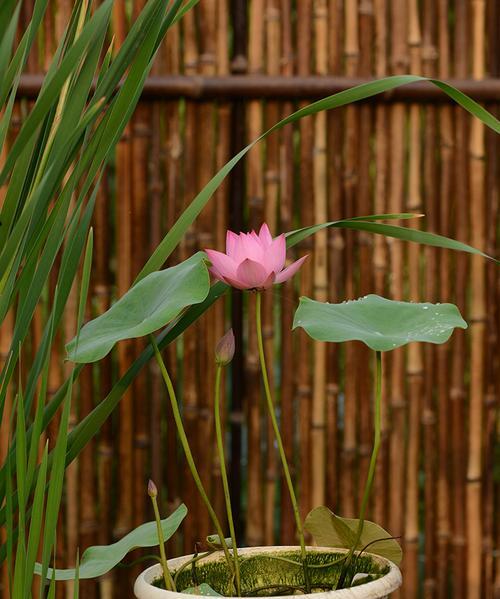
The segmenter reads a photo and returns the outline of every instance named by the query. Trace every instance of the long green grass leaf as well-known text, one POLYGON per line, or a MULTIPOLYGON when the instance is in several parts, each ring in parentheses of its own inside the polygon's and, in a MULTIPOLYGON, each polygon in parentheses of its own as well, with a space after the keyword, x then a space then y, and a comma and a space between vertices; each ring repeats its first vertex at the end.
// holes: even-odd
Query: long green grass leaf
POLYGON ((52 453, 52 464, 47 497, 47 506, 44 527, 44 537, 42 549, 42 579, 45 579, 52 551, 56 530, 62 493, 65 467, 65 458, 67 447, 69 417, 70 411, 72 391, 72 385, 69 385, 65 398, 55 447, 52 453))
POLYGON ((53 77, 39 94, 37 101, 25 122, 10 151, 0 175, 0 184, 4 183, 7 176, 24 146, 35 133, 42 120, 57 101, 60 92, 68 78, 80 64, 81 58, 87 48, 97 40, 108 27, 112 4, 112 0, 105 0, 85 25, 81 33, 67 52, 53 77))
POLYGON ((46 481, 48 458, 48 445, 46 444, 44 450, 38 473, 33 500, 30 523, 26 559, 26 567, 24 585, 24 598, 28 599, 30 596, 36 558, 39 546, 44 514, 44 504, 46 481))

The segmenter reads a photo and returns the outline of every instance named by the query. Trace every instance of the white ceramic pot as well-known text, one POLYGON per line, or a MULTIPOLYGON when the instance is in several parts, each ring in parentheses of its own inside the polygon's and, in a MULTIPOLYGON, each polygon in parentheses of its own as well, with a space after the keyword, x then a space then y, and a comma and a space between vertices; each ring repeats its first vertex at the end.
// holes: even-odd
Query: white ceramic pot
MULTIPOLYGON (((333 591, 313 593, 309 595, 300 595, 301 599, 383 599, 387 597, 401 585, 402 581, 401 572, 395 564, 384 558, 373 554, 366 554, 376 563, 383 567, 389 567, 388 572, 383 576, 375 580, 354 587, 333 591)), ((136 580, 134 587, 135 596, 139 599, 186 599, 194 596, 184 593, 168 591, 155 587, 152 583, 162 577, 162 570, 159 563, 143 571, 136 580)), ((299 550, 297 547, 278 546, 276 547, 255 547, 239 549, 238 554, 244 558, 270 553, 276 554, 299 550)), ((175 571, 194 556, 190 555, 168 560, 170 570, 175 571)), ((199 565, 214 561, 225 560, 222 552, 217 552, 200 561, 199 565)), ((332 553, 341 553, 347 551, 342 549, 314 547, 309 547, 307 551, 312 551, 332 553)), ((280 598, 297 599, 297 595, 287 595, 280 598)), ((245 599, 262 599, 262 596, 257 598, 245 597, 245 599)))

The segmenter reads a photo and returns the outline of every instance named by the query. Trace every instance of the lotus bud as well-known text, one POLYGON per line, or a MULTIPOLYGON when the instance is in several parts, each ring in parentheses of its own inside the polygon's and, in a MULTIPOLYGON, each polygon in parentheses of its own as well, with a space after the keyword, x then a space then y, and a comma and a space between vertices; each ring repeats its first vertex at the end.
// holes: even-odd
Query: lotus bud
POLYGON ((232 328, 227 331, 227 332, 219 341, 216 347, 215 353, 216 357, 216 361, 217 365, 223 366, 227 366, 232 360, 234 356, 235 350, 235 339, 234 334, 232 328))
POLYGON ((148 482, 148 494, 151 498, 155 498, 157 496, 158 492, 157 488, 154 482, 150 479, 148 482))

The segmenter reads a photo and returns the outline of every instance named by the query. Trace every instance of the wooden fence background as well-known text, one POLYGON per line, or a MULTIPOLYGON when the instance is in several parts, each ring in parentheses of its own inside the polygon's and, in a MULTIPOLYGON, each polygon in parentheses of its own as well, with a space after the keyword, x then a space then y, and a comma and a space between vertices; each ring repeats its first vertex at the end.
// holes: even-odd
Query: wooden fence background
MULTIPOLYGON (((332 230, 320 233, 293 253, 311 255, 295 280, 265 295, 265 343, 269 357, 280 347, 273 378, 287 452, 293 462, 303 515, 320 503, 347 517, 357 513, 372 440, 371 415, 372 376, 369 352, 359 344, 340 346, 312 343, 302 332, 291 333, 292 316, 300 293, 333 302, 374 292, 391 298, 457 302, 470 324, 468 331, 456 331, 450 343, 437 347, 414 344, 385 356, 383 440, 370 516, 400 538, 405 550, 403 598, 500 598, 498 400, 500 395, 498 269, 483 259, 357 233, 332 230)), ((330 76, 329 82, 407 73, 477 81, 490 110, 498 114, 499 101, 480 81, 500 77, 500 2, 491 0, 203 0, 170 31, 154 67, 153 76, 199 76, 209 79, 181 80, 200 97, 177 97, 168 84, 142 101, 103 180, 95 213, 95 250, 89 318, 103 311, 125 291, 176 216, 231 155, 315 93, 295 78, 302 100, 269 85, 270 77, 330 76), (233 75, 248 82, 246 95, 222 92, 222 83, 205 98, 202 84, 233 75), (251 91, 251 76, 265 87, 251 91)), ((224 183, 183 241, 172 263, 203 247, 223 248, 226 227, 245 230, 267 221, 275 233, 318 222, 371 213, 413 211, 427 216, 408 224, 457 238, 498 256, 499 178, 499 141, 461 109, 425 90, 419 95, 392 95, 306 119, 261 143, 224 183)), ((233 496, 239 517, 238 530, 245 544, 294 543, 293 519, 262 403, 253 319, 254 297, 234 293, 218 303, 166 353, 182 396, 185 421, 204 480, 211 488, 220 513, 223 507, 219 468, 213 447, 213 347, 231 321, 239 347, 227 385, 233 390, 227 420, 233 496)), ((110 542, 151 516, 145 482, 151 476, 161 488, 164 514, 183 500, 191 511, 170 553, 188 552, 212 530, 179 450, 158 370, 151 363, 129 389, 115 414, 68 471, 58 546, 60 565, 70 564, 78 546, 110 542)), ((112 357, 82 371, 71 420, 77 422, 96 405, 141 349, 142 341, 122 343, 112 357)), ((47 67, 72 5, 71 0, 53 0, 37 50, 30 58, 28 73, 41 75, 47 67)), ((82 598, 130 596, 134 569, 117 571, 97 583, 82 583, 82 598)), ((65 374, 63 342, 74 335, 74 311, 70 307, 51 370, 51 389, 56 391, 65 374)), ((141 2, 115 2, 114 39, 119 44, 141 2)), ((40 307, 32 331, 34 347, 39 343, 44 306, 40 307)), ((4 355, 10 344, 8 320, 0 331, 0 352, 4 355)), ((17 104, 17 126, 30 106, 29 96, 17 104)), ((25 0, 23 19, 28 20, 33 0, 25 0)))

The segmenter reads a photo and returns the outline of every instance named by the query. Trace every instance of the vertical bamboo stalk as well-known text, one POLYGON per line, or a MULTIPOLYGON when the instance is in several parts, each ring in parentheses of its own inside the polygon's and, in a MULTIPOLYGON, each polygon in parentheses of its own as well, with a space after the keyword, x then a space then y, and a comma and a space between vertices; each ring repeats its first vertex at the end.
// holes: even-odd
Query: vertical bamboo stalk
MULTIPOLYGON (((98 195, 94 217, 94 268, 92 280, 92 294, 96 315, 103 314, 110 307, 112 288, 111 274, 109 269, 110 249, 107 242, 111 225, 109 221, 110 195, 108 184, 108 173, 104 172, 98 195)), ((98 531, 98 544, 110 544, 112 537, 112 530, 110 524, 112 520, 112 499, 110 491, 113 485, 113 463, 115 455, 111 419, 108 419, 101 428, 97 442, 97 492, 99 508, 98 531)), ((111 389, 111 356, 108 356, 100 362, 98 367, 99 389, 101 396, 105 396, 111 389)), ((111 573, 99 579, 99 586, 101 599, 110 599, 113 577, 111 573)))
MULTIPOLYGON (((205 352, 199 351, 200 362, 199 367, 203 374, 199 380, 199 434, 200 448, 199 459, 200 473, 205 485, 209 488, 213 465, 212 455, 216 455, 213 420, 214 408, 213 383, 215 376, 213 349, 217 342, 215 326, 215 309, 206 313, 200 323, 200 334, 204 340, 205 352), (204 447, 213 447, 215 451, 205 452, 204 447)), ((197 106, 198 126, 205 132, 197 144, 197 160, 200 189, 212 178, 215 159, 216 132, 214 126, 214 104, 206 102, 197 106)), ((200 40, 200 72, 206 76, 216 75, 216 27, 217 7, 216 0, 209 0, 199 4, 200 18, 199 22, 200 40)), ((213 200, 199 216, 197 220, 198 243, 200 248, 213 247, 216 241, 215 228, 215 205, 213 200)), ((202 538, 213 532, 210 528, 211 524, 204 509, 203 518, 198 521, 202 538)), ((218 330, 220 337, 223 331, 218 330)))
MULTIPOLYGON (((132 184, 132 210, 130 215, 133 250, 131 258, 131 278, 136 276, 148 258, 147 247, 149 215, 148 161, 151 142, 151 111, 149 105, 139 104, 133 116, 131 124, 132 184)), ((146 471, 148 454, 150 449, 149 418, 151 407, 147 373, 144 369, 134 380, 132 388, 133 398, 132 410, 134 423, 133 440, 133 472, 132 499, 134 508, 132 525, 135 527, 145 521, 149 505, 145 491, 148 475, 146 471)), ((136 20, 145 5, 145 0, 135 0, 133 7, 133 19, 136 20)), ((144 348, 145 344, 143 339, 136 339, 133 343, 133 353, 138 356, 144 348)), ((128 579, 131 585, 142 568, 138 565, 128 571, 128 579)))
MULTIPOLYGON (((422 421, 425 487, 424 492, 425 515, 424 520, 425 548, 425 570, 423 588, 425 598, 432 599, 436 593, 436 579, 439 574, 436 569, 436 457, 436 415, 434 393, 435 348, 428 344, 424 348, 425 381, 424 385, 422 421)), ((435 106, 427 106, 425 116, 423 178, 423 196, 425 200, 426 228, 433 230, 437 228, 434 207, 437 203, 437 167, 434 152, 435 145, 437 112, 435 106)), ((431 76, 436 74, 436 61, 437 57, 436 40, 437 6, 433 0, 427 0, 423 8, 423 34, 422 63, 424 75, 431 76)), ((436 300, 436 288, 438 276, 436 250, 427 246, 424 251, 425 262, 424 291, 425 298, 429 301, 436 300)))
MULTIPOLYGON (((216 61, 215 66, 217 75, 228 76, 230 67, 229 63, 228 42, 226 33, 229 26, 229 16, 226 4, 223 0, 218 0, 216 8, 216 61)), ((216 108, 217 122, 217 141, 215 151, 215 166, 216 170, 220 169, 230 157, 230 105, 224 102, 218 104, 216 108)), ((225 181, 215 194, 214 200, 214 219, 215 243, 217 247, 225 247, 225 236, 227 228, 229 183, 225 181)), ((212 483, 213 482, 215 509, 222 519, 225 512, 222 482, 220 468, 216 457, 213 463, 212 483)), ((214 339, 220 339, 226 330, 226 307, 224 301, 219 301, 214 307, 214 339)), ((224 430, 228 430, 228 403, 224 384, 221 393, 221 407, 223 414, 223 422, 224 430)), ((232 500, 234 514, 238 511, 234 507, 234 500, 232 500)))
MULTIPOLYGON (((184 335, 183 360, 183 416, 188 437, 192 442, 193 453, 196 459, 200 455, 198 442, 199 422, 198 381, 199 353, 207 351, 204 339, 199 342, 201 335, 200 322, 187 330, 184 335)), ((185 178, 183 193, 183 208, 189 204, 199 188, 198 181, 199 171, 196 167, 198 134, 197 105, 191 101, 186 101, 185 112, 185 133, 184 172, 189 168, 191 175, 185 178)), ((194 543, 202 540, 196 523, 203 522, 205 510, 184 459, 183 464, 183 483, 180 495, 189 498, 188 508, 193 515, 184 528, 184 547, 186 551, 193 551, 194 543)), ((199 58, 195 17, 195 12, 192 10, 187 12, 182 22, 184 35, 184 72, 188 75, 198 74, 199 58)), ((191 227, 181 246, 182 260, 196 251, 196 233, 191 227)))
MULTIPOLYGON (((374 213, 381 213, 387 212, 388 177, 388 122, 387 107, 383 104, 378 104, 375 109, 375 152, 374 213)), ((387 527, 388 505, 388 489, 387 480, 390 434, 389 430, 388 405, 388 392, 382 397, 381 416, 381 441, 375 477, 375 495, 374 519, 387 527)), ((375 26, 375 73, 378 78, 388 75, 387 63, 388 13, 387 0, 374 0, 375 26)), ((381 236, 375 236, 373 253, 374 283, 375 292, 380 295, 385 295, 388 266, 387 243, 385 238, 381 236)), ((385 368, 383 385, 385 389, 389 389, 389 369, 385 368)))
MULTIPOLYGON (((163 213, 159 226, 160 230, 155 233, 160 238, 164 230, 170 230, 183 206, 183 190, 181 184, 181 169, 184 148, 179 115, 179 103, 174 100, 165 103, 162 113, 164 120, 164 131, 160 140, 160 153, 165 169, 165 199, 162 203, 163 213)), ((166 484, 166 513, 171 513, 181 501, 182 485, 181 475, 182 470, 178 448, 175 424, 171 410, 167 409, 163 401, 165 387, 155 360, 154 365, 152 384, 153 390, 153 404, 164 420, 165 424, 165 433, 159 437, 160 455, 166 455, 166 460, 155 459, 156 468, 161 470, 162 475, 158 480, 164 479, 166 484)), ((181 51, 181 23, 177 23, 170 29, 166 39, 163 56, 165 71, 174 74, 180 73, 181 51)), ((171 343, 166 353, 169 373, 176 381, 178 343, 171 343)), ((168 545, 169 554, 175 554, 183 550, 180 535, 175 535, 168 545)), ((179 260, 180 250, 176 250, 170 259, 179 260)), ((186 548, 191 551, 192 547, 186 548)))
MULTIPOLYGON (((500 280, 497 269, 492 269, 490 265, 486 265, 487 307, 488 319, 487 323, 486 374, 484 457, 484 470, 485 476, 483 498, 484 511, 483 524, 483 543, 485 556, 484 567, 484 595, 486 599, 494 599, 495 593, 500 594, 500 572, 498 567, 500 563, 500 556, 495 556, 495 547, 500 531, 495 524, 498 519, 497 499, 499 486, 494 479, 495 449, 500 438, 500 432, 498 415, 500 392, 500 364, 497 349, 499 343, 500 313, 497 299, 500 295, 500 280)), ((488 217, 486 225, 487 250, 498 256, 497 225, 500 217, 499 160, 499 147, 498 136, 486 130, 486 204, 488 208, 488 217)), ((500 48, 497 32, 500 25, 500 8, 498 2, 488 2, 486 15, 487 27, 487 69, 490 76, 498 77, 500 73, 500 48)), ((498 117, 500 107, 497 103, 489 107, 498 117)))
MULTIPOLYGON (((246 396, 248 419, 248 448, 261 447, 261 409, 262 403, 261 398, 256 335, 254 330, 255 314, 255 297, 249 297, 248 306, 248 340, 245 378, 248 383, 246 396)), ((248 451, 248 501, 246 523, 246 536, 249 544, 258 544, 263 541, 264 525, 264 507, 262 461, 261 452, 248 451)), ((263 220, 263 212, 264 190, 262 157, 260 148, 256 148, 247 155, 247 188, 250 225, 254 227, 263 220)), ((265 29, 263 19, 265 12, 265 4, 263 0, 253 1, 250 7, 249 20, 248 73, 253 74, 263 73, 264 68, 264 49, 265 29)), ((248 103, 247 114, 247 129, 249 138, 253 139, 260 135, 263 129, 261 104, 257 99, 248 103)))
MULTIPOLYGON (((234 294, 231 299, 231 321, 236 338, 241 340, 237 346, 232 364, 231 397, 231 476, 232 500, 235 505, 236 520, 235 525, 238 538, 243 534, 244 515, 241 509, 242 496, 240 492, 243 468, 242 451, 242 437, 246 397, 242 391, 245 384, 243 335, 243 307, 242 294, 234 294)), ((244 74, 248 67, 247 54, 248 56, 247 29, 248 15, 246 1, 238 0, 232 4, 231 18, 234 41, 231 50, 231 73, 244 74)), ((233 169, 229 182, 229 211, 228 218, 230 229, 240 231, 244 221, 245 167, 242 161, 233 169)), ((230 155, 234 155, 246 142, 246 106, 243 99, 232 103, 230 115, 230 155)))
MULTIPOLYGON (((406 371, 408 383, 409 410, 408 427, 407 487, 405 514, 406 588, 408 597, 416 598, 418 594, 418 557, 419 523, 420 426, 421 398, 423 390, 423 352, 421 344, 410 344, 408 348, 406 371)), ((409 166, 407 212, 422 213, 421 185, 420 110, 419 104, 411 104, 409 111, 409 166)), ((411 73, 421 73, 421 36, 418 1, 410 0, 408 14, 408 43, 410 54, 411 73)), ((420 247, 416 244, 410 244, 408 252, 409 294, 410 301, 420 301, 420 247)))
MULTIPOLYGON (((283 442, 288 463, 292 466, 296 464, 294 448, 295 430, 295 410, 294 399, 296 378, 295 373, 295 361, 294 340, 295 336, 291 332, 291 325, 295 304, 294 281, 289 281, 281 286, 281 356, 280 379, 281 405, 281 427, 283 442)), ((280 231, 288 231, 293 229, 294 165, 293 134, 293 127, 286 127, 281 134, 279 155, 280 196, 279 209, 280 231)), ((293 53, 292 8, 290 0, 283 0, 281 4, 282 16, 281 22, 282 54, 281 74, 285 76, 293 75, 294 69, 293 53)), ((280 541, 284 544, 296 544, 295 526, 291 502, 282 500, 280 508, 280 541)), ((291 102, 284 102, 282 109, 282 116, 289 114, 294 110, 291 102)), ((282 480, 281 494, 287 493, 282 480)))
MULTIPOLYGON (((301 358, 297 369, 298 373, 297 398, 299 417, 299 444, 300 478, 301 482, 299 498, 299 502, 302 518, 312 509, 312 499, 311 495, 312 481, 309 465, 311 461, 311 416, 312 400, 310 362, 311 343, 304 332, 300 331, 297 351, 301 358)), ((299 126, 300 136, 300 147, 299 151, 301 168, 300 173, 299 196, 302 200, 300 204, 300 220, 303 227, 314 223, 313 204, 310 198, 313 182, 312 159, 313 138, 311 124, 306 120, 300 120, 299 126)), ((298 45, 297 62, 297 74, 304 76, 310 74, 310 64, 312 40, 312 0, 305 0, 297 4, 297 38, 302 42, 298 45)), ((300 285, 300 295, 310 296, 312 292, 312 260, 307 260, 301 270, 300 285)), ((300 256, 307 254, 313 246, 310 239, 300 245, 299 252, 300 256)))
MULTIPOLYGON (((466 333, 461 330, 455 332, 452 347, 450 398, 451 420, 451 458, 453 489, 453 498, 451 509, 453 528, 452 545, 454 593, 458 599, 464 599, 466 592, 466 572, 465 535, 466 515, 465 511, 466 457, 466 445, 464 441, 466 434, 465 414, 466 392, 465 374, 467 359, 466 333)), ((455 111, 455 157, 455 185, 454 234, 457 239, 468 239, 468 213, 469 193, 467 142, 469 118, 456 106, 455 111)), ((467 45, 469 33, 468 4, 465 0, 455 0, 456 19, 455 36, 454 73, 456 77, 465 78, 468 73, 468 56, 463 50, 467 45)), ((466 310, 468 272, 468 259, 459 252, 455 257, 454 280, 454 300, 463 314, 466 310)))
MULTIPOLYGON (((94 467, 94 448, 95 444, 92 440, 79 455, 78 482, 78 494, 80 501, 78 517, 78 546, 86 548, 96 544, 98 527, 96 517, 96 502, 97 498, 96 487, 96 475, 94 467)), ((92 367, 88 365, 79 376, 80 399, 80 419, 89 414, 93 407, 94 392, 93 388, 92 367)), ((97 582, 93 580, 80 581, 79 587, 80 593, 87 598, 94 599, 97 595, 97 582)), ((67 596, 73 597, 72 584, 68 584, 67 596)), ((73 564, 77 555, 68 554, 68 561, 73 564)))
MULTIPOLYGON (((467 599, 477 599, 482 596, 481 572, 482 568, 482 445, 484 406, 485 320, 486 319, 485 262, 473 257, 471 261, 471 291, 469 316, 471 345, 470 366, 470 389, 466 500, 467 508, 467 599)), ((470 146, 470 243, 477 247, 485 247, 485 224, 486 220, 484 199, 485 185, 484 142, 484 126, 475 118, 471 123, 470 146)), ((472 78, 478 80, 485 76, 484 54, 485 50, 485 0, 472 0, 472 38, 473 42, 472 65, 472 78)))
MULTIPOLYGON (((445 597, 448 593, 447 577, 450 531, 450 484, 448 459, 449 455, 449 429, 448 425, 449 409, 449 382, 448 378, 449 368, 448 362, 449 352, 448 343, 437 348, 438 413, 439 432, 438 443, 437 501, 438 537, 437 566, 438 576, 438 597, 445 597)), ((449 235, 449 199, 451 195, 452 161, 452 116, 450 107, 446 106, 439 109, 440 137, 440 152, 441 162, 439 203, 440 231, 445 235, 449 235)), ((439 77, 447 78, 449 74, 448 0, 441 0, 438 4, 438 52, 439 60, 438 69, 439 77)), ((438 258, 439 278, 439 301, 448 301, 450 293, 449 270, 449 252, 441 252, 438 258)))
MULTIPOLYGON (((130 216, 132 211, 133 191, 132 171, 133 167, 131 140, 131 127, 127 126, 116 148, 116 194, 119 199, 116 204, 116 255, 121 258, 117 262, 116 282, 118 296, 122 296, 129 288, 132 281, 132 224, 130 216)), ((133 391, 129 389, 121 400, 119 407, 118 442, 118 484, 117 517, 114 530, 114 537, 120 538, 130 531, 133 526, 134 503, 133 496, 134 473, 133 468, 133 438, 134 432, 133 391)), ((125 7, 122 3, 115 3, 113 19, 116 50, 120 47, 125 38, 127 26, 125 7)), ((134 343, 126 340, 118 345, 118 373, 123 374, 131 364, 134 343)), ((119 587, 123 593, 128 586, 127 577, 120 577, 119 587)))
MULTIPOLYGON (((277 133, 267 138, 266 149, 266 158, 264 170, 264 205, 263 216, 270 228, 273 235, 278 234, 277 210, 280 190, 279 183, 279 137, 277 133)), ((274 544, 274 528, 277 480, 280 471, 274 446, 274 435, 271 424, 267 420, 267 461, 265 469, 265 508, 264 537, 266 544, 274 544)), ((281 24, 282 14, 279 0, 267 0, 265 13, 266 73, 270 75, 279 75, 280 71, 281 51, 281 24)), ((266 355, 275 356, 274 313, 274 297, 271 292, 263 296, 263 329, 264 343, 266 355)), ((266 128, 280 119, 280 107, 277 101, 271 100, 266 103, 264 115, 266 123, 266 128)), ((269 371, 270 379, 270 385, 273 390, 273 396, 276 397, 276 384, 273 367, 269 371)), ((288 494, 286 490, 286 486, 282 486, 281 500, 281 507, 288 501, 288 494)))
MULTIPOLYGON (((326 431, 326 504, 337 510, 339 502, 340 489, 338 484, 340 467, 339 451, 340 447, 338 413, 338 401, 341 383, 339 363, 341 350, 339 344, 328 344, 327 348, 326 431)), ((339 220, 343 215, 342 157, 343 135, 343 115, 334 111, 327 113, 327 127, 328 209, 328 220, 339 220)), ((344 240, 342 232, 337 229, 330 229, 328 233, 328 279, 329 285, 328 294, 331 301, 339 301, 342 296, 343 276, 343 258, 344 240)), ((341 36, 344 17, 342 0, 329 3, 328 26, 329 33, 328 69, 331 74, 341 74, 343 63, 343 41, 341 36)))
MULTIPOLYGON (((404 451, 405 443, 406 400, 405 389, 405 356, 402 348, 391 352, 391 400, 392 426, 390 450, 390 471, 391 481, 389 503, 389 531, 394 535, 404 535, 405 469, 404 451)), ((405 146, 404 133, 406 118, 406 107, 400 103, 395 103, 392 107, 390 118, 391 156, 391 174, 389 188, 389 211, 397 213, 402 210, 405 185, 405 146)), ((407 46, 407 2, 399 2, 392 0, 391 5, 391 52, 392 70, 395 74, 406 72, 408 63, 407 46)), ((401 299, 404 293, 403 270, 404 251, 402 245, 396 241, 388 240, 391 272, 389 289, 392 299, 401 299)))
MULTIPOLYGON (((151 121, 150 108, 143 104, 138 106, 132 122, 132 149, 133 159, 132 182, 133 187, 132 202, 132 213, 129 217, 132 221, 132 237, 134 241, 134 249, 131 262, 133 277, 138 273, 147 259, 148 255, 146 251, 147 243, 149 215, 148 211, 149 195, 147 169, 149 148, 151 143, 151 121)), ((133 388, 134 402, 133 411, 134 425, 133 448, 133 467, 134 471, 133 494, 134 513, 133 525, 136 526, 145 521, 146 513, 148 509, 147 497, 144 491, 148 476, 146 471, 148 454, 150 447, 149 422, 150 405, 147 373, 144 369, 134 380, 133 388)), ((134 354, 138 356, 144 347, 144 340, 138 338, 134 343, 134 354)), ((131 574, 136 574, 136 569, 131 574)))
MULTIPOLYGON (((313 346, 313 384, 311 441, 315 451, 311 456, 312 486, 312 506, 323 505, 325 501, 326 442, 325 427, 326 407, 325 402, 326 380, 326 344, 316 342, 313 346)), ((314 222, 326 222, 328 218, 327 159, 326 153, 327 137, 327 115, 323 112, 314 117, 313 178, 314 200, 314 222)), ((319 75, 327 75, 328 23, 328 8, 326 0, 315 0, 314 7, 315 63, 315 72, 319 75)), ((314 297, 319 301, 326 301, 328 297, 328 254, 327 250, 328 236, 327 231, 323 230, 314 237, 313 289, 314 297)))
MULTIPOLYGON (((343 469, 341 473, 342 497, 342 513, 346 516, 355 516, 358 504, 356 469, 359 448, 358 447, 357 425, 359 410, 356 378, 352 375, 358 367, 359 344, 348 343, 345 349, 345 371, 344 432, 342 452, 343 469)), ((355 212, 357 186, 357 170, 358 162, 357 147, 359 128, 359 112, 357 107, 350 105, 346 107, 345 124, 345 159, 344 182, 345 214, 351 214, 355 212)), ((359 8, 356 1, 351 0, 345 4, 345 31, 344 46, 347 76, 355 76, 358 70, 359 54, 359 8)), ((354 272, 355 264, 354 236, 348 230, 345 235, 346 244, 345 253, 345 286, 347 298, 353 299, 356 293, 354 272)))
MULTIPOLYGON (((358 479, 361 485, 367 478, 373 438, 372 397, 373 397, 370 368, 370 349, 363 344, 358 347, 357 379, 359 403, 359 458, 358 479)), ((370 171, 371 153, 370 140, 372 136, 373 120, 373 109, 368 103, 359 107, 359 156, 358 161, 359 169, 358 184, 356 198, 356 214, 372 214, 371 191, 371 175, 370 171)), ((359 48, 360 52, 358 68, 359 75, 369 77, 372 71, 373 0, 362 0, 359 5, 359 48)), ((373 291, 373 284, 371 258, 373 251, 373 236, 364 232, 357 233, 359 281, 357 293, 362 296, 373 291)))

